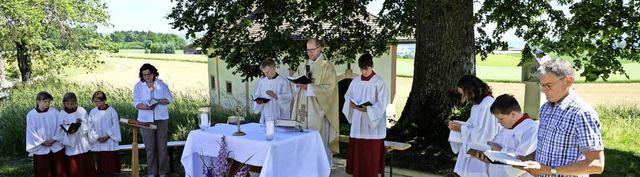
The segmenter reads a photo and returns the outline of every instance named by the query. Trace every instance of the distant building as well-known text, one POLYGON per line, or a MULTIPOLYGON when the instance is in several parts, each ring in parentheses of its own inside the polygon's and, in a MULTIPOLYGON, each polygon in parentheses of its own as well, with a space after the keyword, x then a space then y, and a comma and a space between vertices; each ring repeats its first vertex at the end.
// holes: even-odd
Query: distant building
POLYGON ((205 54, 206 52, 207 51, 203 51, 201 47, 189 47, 187 46, 183 48, 183 53, 186 54, 205 54))

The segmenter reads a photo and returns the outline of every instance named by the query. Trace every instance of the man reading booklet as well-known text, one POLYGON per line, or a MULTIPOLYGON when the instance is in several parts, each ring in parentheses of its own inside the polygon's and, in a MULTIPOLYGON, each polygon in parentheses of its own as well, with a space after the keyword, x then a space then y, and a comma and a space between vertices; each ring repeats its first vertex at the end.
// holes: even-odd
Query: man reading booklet
POLYGON ((274 61, 270 59, 266 59, 261 63, 260 67, 265 77, 260 79, 258 87, 253 97, 254 102, 253 105, 253 111, 256 113, 261 112, 260 123, 264 123, 265 117, 272 117, 278 119, 290 119, 290 109, 292 98, 291 88, 288 81, 281 76, 276 71, 276 66, 274 61))
POLYGON ((492 149, 483 153, 487 158, 494 162, 500 162, 510 165, 489 164, 488 175, 492 177, 529 176, 531 175, 522 170, 513 167, 512 165, 519 166, 525 166, 527 165, 513 156, 519 155, 523 156, 532 153, 535 149, 537 145, 537 139, 538 123, 529 118, 528 114, 521 113, 521 109, 517 100, 511 95, 503 94, 498 96, 490 108, 491 113, 497 118, 499 123, 504 127, 492 140, 487 143, 492 149))

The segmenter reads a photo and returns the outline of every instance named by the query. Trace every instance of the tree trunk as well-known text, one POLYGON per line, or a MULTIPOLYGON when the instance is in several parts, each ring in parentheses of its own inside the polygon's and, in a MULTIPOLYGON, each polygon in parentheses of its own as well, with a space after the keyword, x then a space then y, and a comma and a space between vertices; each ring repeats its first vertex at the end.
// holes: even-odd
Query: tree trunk
POLYGON ((17 56, 19 69, 21 73, 21 77, 23 82, 25 82, 29 80, 31 76, 32 70, 32 64, 30 56, 28 52, 28 49, 25 43, 21 42, 16 42, 17 56))
POLYGON ((473 5, 473 0, 433 0, 422 3, 416 3, 416 29, 415 33, 416 43, 416 51, 414 65, 413 85, 405 107, 398 122, 390 131, 389 138, 406 141, 413 138, 415 147, 427 151, 431 149, 435 151, 420 154, 432 157, 439 152, 450 150, 447 140, 449 132, 447 127, 448 117, 452 112, 454 106, 460 103, 456 88, 457 81, 465 74, 475 74, 474 38, 473 5))
POLYGON ((0 48, 0 88, 2 85, 2 83, 6 82, 6 78, 4 68, 4 64, 3 55, 2 57, 3 50, 1 46, 0 48))

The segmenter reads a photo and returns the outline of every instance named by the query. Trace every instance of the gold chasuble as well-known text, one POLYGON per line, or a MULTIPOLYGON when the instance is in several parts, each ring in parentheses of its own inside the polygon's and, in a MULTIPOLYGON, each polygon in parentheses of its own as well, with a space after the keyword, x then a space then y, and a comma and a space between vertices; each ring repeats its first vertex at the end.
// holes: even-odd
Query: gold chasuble
POLYGON ((306 75, 313 81, 310 85, 311 89, 305 90, 301 89, 296 93, 292 113, 292 119, 296 120, 304 124, 307 129, 315 130, 319 132, 323 140, 328 140, 328 146, 332 154, 337 154, 339 151, 339 117, 338 110, 339 106, 337 80, 336 72, 333 65, 322 55, 315 61, 308 60, 299 66, 295 76, 306 75), (307 91, 311 91, 316 96, 308 96, 307 91))

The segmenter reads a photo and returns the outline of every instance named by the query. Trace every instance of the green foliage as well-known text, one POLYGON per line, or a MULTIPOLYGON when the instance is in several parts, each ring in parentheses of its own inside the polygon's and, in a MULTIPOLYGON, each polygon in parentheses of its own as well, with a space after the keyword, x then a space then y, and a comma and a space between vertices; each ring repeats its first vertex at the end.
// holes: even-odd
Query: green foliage
MULTIPOLYGON (((78 95, 78 105, 89 111, 94 108, 91 98, 92 94, 98 90, 104 91, 108 97, 107 104, 116 109, 121 118, 135 119, 137 116, 137 111, 132 104, 132 92, 131 88, 114 88, 113 86, 102 83, 96 83, 84 85, 69 82, 65 80, 54 78, 49 78, 32 84, 19 84, 14 88, 10 90, 11 96, 8 100, 0 101, 0 136, 0 154, 12 156, 26 156, 25 145, 24 139, 26 126, 25 118, 27 113, 34 108, 35 103, 34 99, 36 94, 41 91, 47 91, 53 95, 54 99, 51 104, 54 107, 59 110, 62 108, 62 95, 68 91, 72 91, 78 95)), ((169 107, 170 122, 169 125, 169 138, 171 141, 186 140, 187 135, 191 130, 198 129, 198 118, 200 113, 197 108, 209 106, 208 95, 192 95, 200 92, 196 91, 177 92, 173 90, 174 101, 169 107)), ((233 113, 229 111, 221 110, 212 110, 213 123, 226 122, 226 118, 233 113)), ((124 139, 119 144, 132 144, 131 135, 131 129, 125 126, 121 126, 122 138, 124 139)), ((259 118, 255 115, 248 115, 247 120, 257 122, 259 118)))
POLYGON ((325 48, 324 52, 330 60, 337 64, 355 60, 356 55, 368 51, 377 56, 387 51, 387 43, 391 39, 386 30, 375 28, 376 19, 367 12, 365 6, 370 0, 343 1, 337 0, 313 1, 292 1, 288 0, 272 1, 212 1, 206 2, 194 0, 179 1, 167 17, 174 28, 187 31, 187 37, 194 38, 197 32, 205 31, 204 36, 194 42, 194 46, 199 46, 205 49, 212 47, 216 48, 211 55, 222 57, 235 74, 239 74, 245 81, 261 76, 259 65, 264 58, 282 59, 276 63, 285 63, 295 66, 306 57, 306 39, 317 37, 325 43, 325 48))
POLYGON ((145 49, 144 52, 145 54, 149 54, 151 52, 147 49, 145 49))
MULTIPOLYGON (((635 24, 640 24, 640 1, 607 0, 593 1, 574 1, 570 0, 554 1, 507 1, 489 0, 484 2, 476 15, 479 25, 477 29, 480 35, 477 40, 478 52, 484 59, 488 53, 498 48, 506 48, 506 42, 502 41, 502 35, 509 30, 515 30, 515 35, 522 38, 526 41, 526 48, 539 48, 546 52, 552 52, 562 56, 567 56, 573 58, 574 67, 578 70, 583 69, 580 76, 585 77, 586 81, 594 81, 601 77, 605 81, 612 74, 627 74, 618 59, 640 62, 640 26, 635 24), (490 33, 485 32, 483 28, 495 22, 496 29, 490 33), (563 11, 560 7, 566 7, 569 11, 563 11)), ((523 50, 523 60, 533 60, 532 56, 523 50)))
MULTIPOLYGON (((97 55, 95 51, 83 50, 79 51, 61 50, 56 50, 46 53, 39 51, 34 51, 30 56, 38 59, 32 61, 32 76, 38 76, 57 75, 62 74, 64 68, 82 68, 86 71, 91 71, 99 66, 96 64, 104 63, 103 61, 99 61, 96 59, 97 55)), ((16 51, 5 51, 3 54, 6 76, 8 78, 15 79, 20 78, 20 72, 16 55, 16 51)))
POLYGON ((89 68, 96 66, 95 53, 86 49, 101 49, 102 38, 94 32, 98 24, 107 26, 109 16, 105 10, 107 6, 98 0, 72 1, 56 1, 34 0, 29 1, 15 0, 4 0, 0 6, 0 46, 17 52, 8 56, 16 59, 20 69, 22 80, 26 81, 30 79, 32 70, 31 60, 44 60, 43 63, 49 64, 55 61, 53 66, 45 68, 51 70, 58 70, 69 64, 83 65, 89 68), (56 55, 63 58, 53 58, 52 55, 56 55))
POLYGON ((171 34, 157 33, 149 31, 116 31, 108 35, 111 42, 117 43, 121 44, 122 49, 144 49, 148 48, 147 44, 155 43, 166 44, 170 44, 176 47, 181 49, 187 45, 187 41, 175 34, 171 34))

